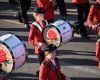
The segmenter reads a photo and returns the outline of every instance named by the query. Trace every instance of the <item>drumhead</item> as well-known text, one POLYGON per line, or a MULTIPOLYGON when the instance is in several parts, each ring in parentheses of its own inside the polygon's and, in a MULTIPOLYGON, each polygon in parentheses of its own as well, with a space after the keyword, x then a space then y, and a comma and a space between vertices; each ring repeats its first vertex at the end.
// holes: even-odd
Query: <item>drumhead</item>
POLYGON ((46 43, 55 45, 57 48, 60 44, 62 39, 59 31, 55 26, 51 25, 47 27, 43 30, 43 36, 44 40, 46 43))
POLYGON ((20 67, 23 65, 24 65, 25 62, 27 57, 26 49, 25 45, 20 38, 12 34, 6 34, 0 37, 0 48, 5 51, 3 52, 6 52, 6 57, 7 57, 6 61, 3 62, 1 67, 4 73, 7 74, 20 67))
POLYGON ((44 41, 49 44, 52 44, 56 46, 56 47, 60 47, 58 46, 63 45, 68 42, 72 39, 72 35, 73 31, 70 24, 67 22, 63 20, 59 20, 55 21, 55 22, 50 24, 44 29, 43 34, 44 41))
POLYGON ((6 58, 7 58, 5 62, 3 62, 1 68, 3 72, 4 75, 10 73, 11 72, 13 68, 13 62, 14 64, 13 59, 13 58, 10 51, 9 51, 8 47, 4 44, 0 43, 0 49, 4 50, 4 51, 6 54, 6 58))

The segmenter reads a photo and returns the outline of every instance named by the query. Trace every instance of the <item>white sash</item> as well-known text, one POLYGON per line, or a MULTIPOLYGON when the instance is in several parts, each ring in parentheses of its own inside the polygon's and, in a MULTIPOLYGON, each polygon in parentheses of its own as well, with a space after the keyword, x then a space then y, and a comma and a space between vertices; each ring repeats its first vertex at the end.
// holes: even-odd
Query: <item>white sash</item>
MULTIPOLYGON (((36 22, 31 23, 34 25, 42 32, 42 27, 36 22)), ((46 22, 46 27, 48 24, 48 23, 45 19, 44 21, 46 22)))

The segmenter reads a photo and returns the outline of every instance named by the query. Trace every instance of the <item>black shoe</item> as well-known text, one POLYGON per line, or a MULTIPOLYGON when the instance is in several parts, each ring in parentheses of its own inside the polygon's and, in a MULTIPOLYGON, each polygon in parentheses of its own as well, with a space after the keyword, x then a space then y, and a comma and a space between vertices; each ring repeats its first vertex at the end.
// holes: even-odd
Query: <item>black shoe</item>
POLYGON ((75 33, 80 34, 80 31, 78 23, 79 22, 75 22, 73 25, 74 31, 75 33))
POLYGON ((20 23, 24 23, 22 15, 19 13, 16 15, 14 15, 14 17, 16 20, 17 18, 20 23))
POLYGON ((24 27, 29 30, 30 29, 30 25, 28 24, 24 24, 24 27))
POLYGON ((87 35, 82 35, 82 38, 85 39, 89 39, 91 38, 87 35))

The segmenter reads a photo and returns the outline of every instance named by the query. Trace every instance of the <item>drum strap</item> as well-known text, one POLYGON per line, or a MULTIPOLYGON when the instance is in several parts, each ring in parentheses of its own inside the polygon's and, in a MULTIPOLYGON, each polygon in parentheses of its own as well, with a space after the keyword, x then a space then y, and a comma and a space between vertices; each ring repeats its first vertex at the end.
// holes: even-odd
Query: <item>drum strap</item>
POLYGON ((46 24, 47 27, 48 23, 44 18, 44 20, 46 24))
MULTIPOLYGON (((42 32, 42 27, 36 22, 31 23, 34 25, 42 32)), ((48 23, 46 20, 45 20, 44 20, 47 27, 48 23)))
POLYGON ((41 26, 37 23, 35 22, 31 24, 35 25, 42 33, 42 29, 41 26))

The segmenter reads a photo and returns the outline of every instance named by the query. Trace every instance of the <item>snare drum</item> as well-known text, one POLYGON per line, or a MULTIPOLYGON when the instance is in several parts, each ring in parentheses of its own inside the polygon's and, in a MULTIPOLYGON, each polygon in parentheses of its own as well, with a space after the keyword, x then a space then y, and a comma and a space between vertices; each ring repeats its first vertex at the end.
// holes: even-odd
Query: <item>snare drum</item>
POLYGON ((3 62, 1 67, 4 72, 6 73, 10 73, 11 71, 20 67, 23 65, 24 65, 24 64, 26 60, 27 55, 26 52, 25 46, 22 40, 20 39, 16 36, 12 34, 6 34, 0 37, 0 49, 5 50, 3 51, 7 54, 6 55, 7 58, 5 62, 3 62))
POLYGON ((73 29, 72 29, 70 24, 63 20, 57 20, 57 21, 48 25, 43 31, 43 37, 46 43, 51 44, 53 44, 58 47, 61 45, 62 45, 68 42, 72 39, 73 33, 73 29))

